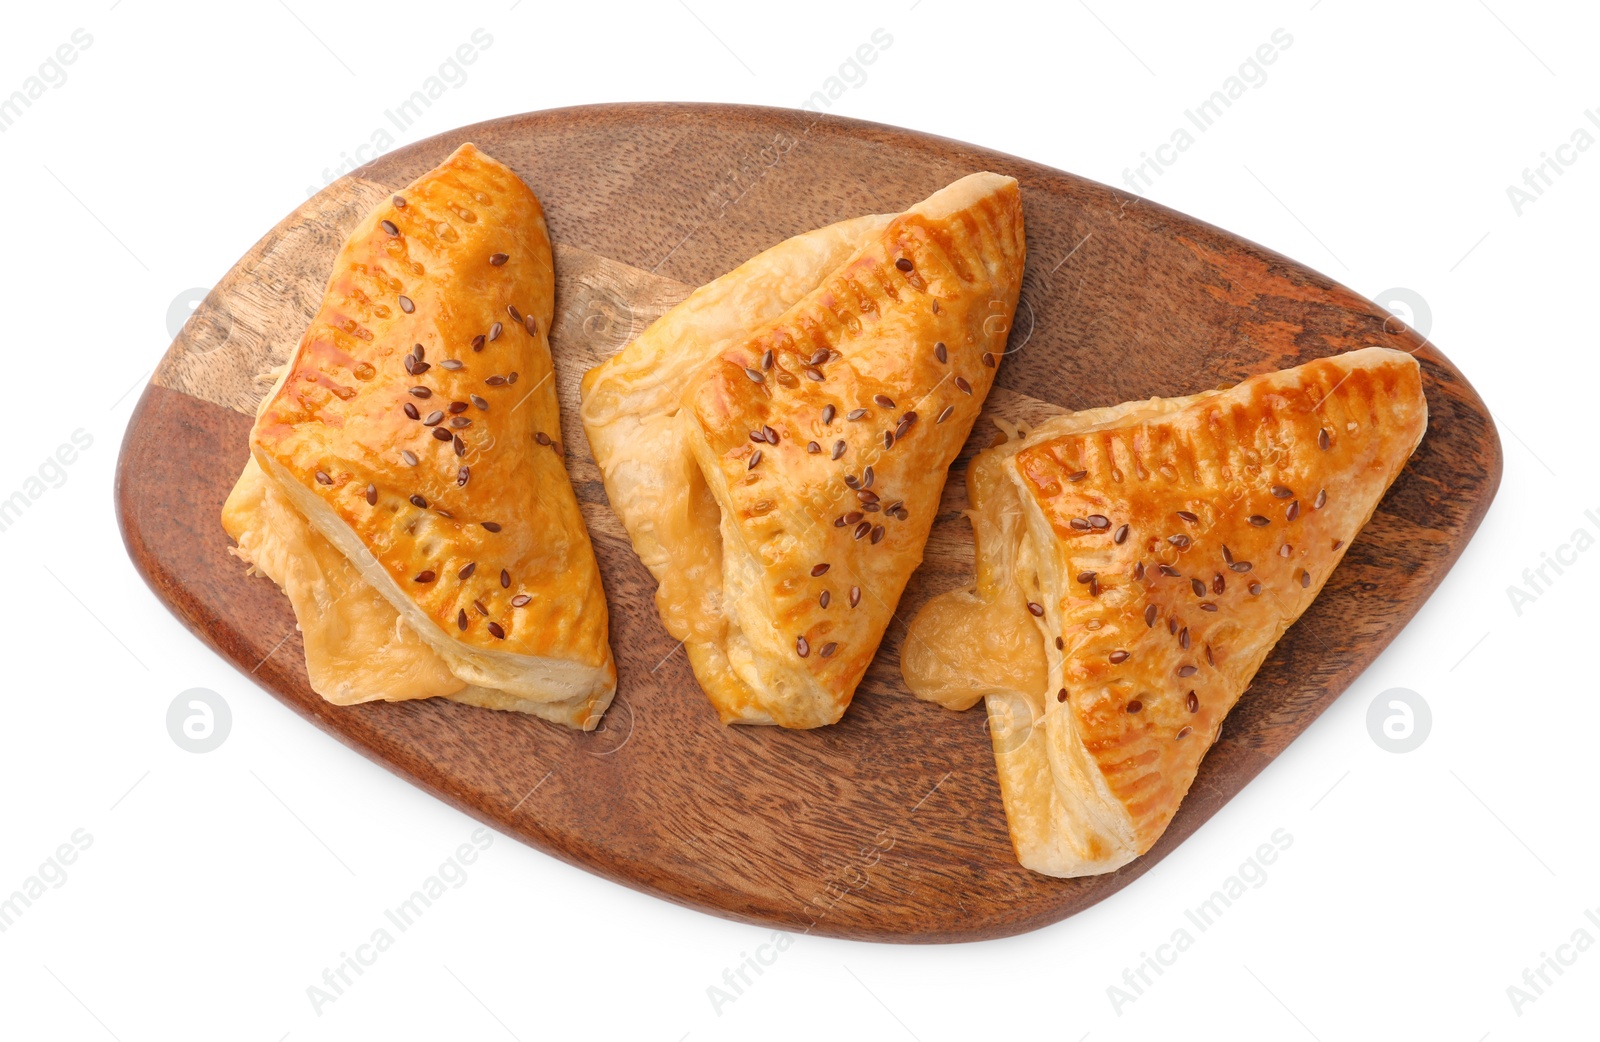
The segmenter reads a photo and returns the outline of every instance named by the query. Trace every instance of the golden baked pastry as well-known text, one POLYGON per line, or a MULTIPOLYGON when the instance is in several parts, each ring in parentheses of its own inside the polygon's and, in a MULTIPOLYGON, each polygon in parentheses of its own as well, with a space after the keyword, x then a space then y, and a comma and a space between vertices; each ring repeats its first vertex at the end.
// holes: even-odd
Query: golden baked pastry
POLYGON ((1056 877, 1113 871, 1149 849, 1170 822, 1225 718, 1279 638, 1310 604, 1423 437, 1427 413, 1417 361, 1405 353, 1372 347, 1248 379, 1230 389, 1067 414, 985 451, 970 466, 968 484, 977 549, 976 590, 950 592, 929 602, 913 621, 902 656, 903 675, 915 694, 959 711, 985 697, 1011 838, 1023 866, 1056 877))
POLYGON ((920 561, 949 465, 965 440, 993 381, 1017 300, 1025 255, 1020 195, 1014 179, 982 172, 960 179, 902 214, 860 217, 786 240, 697 291, 583 380, 582 417, 611 501, 641 558, 658 580, 657 605, 669 633, 683 642, 697 677, 724 722, 813 727, 838 721, 874 655, 906 581, 920 561))
POLYGON ((320 309, 258 414, 251 438, 252 458, 224 509, 224 525, 239 543, 238 553, 286 589, 303 629, 312 687, 335 703, 442 696, 485 707, 521 710, 584 729, 594 727, 614 693, 616 676, 608 641, 608 613, 592 547, 565 469, 548 336, 555 300, 551 251, 540 202, 512 171, 467 144, 372 213, 355 229, 338 256, 320 309))

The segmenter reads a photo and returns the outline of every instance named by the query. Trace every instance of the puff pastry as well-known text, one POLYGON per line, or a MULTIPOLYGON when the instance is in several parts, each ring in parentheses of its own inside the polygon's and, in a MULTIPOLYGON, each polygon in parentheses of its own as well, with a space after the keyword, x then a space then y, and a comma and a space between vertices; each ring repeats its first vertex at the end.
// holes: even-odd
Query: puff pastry
POLYGON ((594 728, 614 693, 616 676, 608 641, 607 607, 592 547, 564 465, 548 334, 555 306, 552 258, 542 210, 534 194, 509 170, 468 143, 364 219, 339 253, 320 309, 260 410, 251 437, 252 458, 224 509, 224 526, 239 544, 238 553, 288 592, 304 634, 312 687, 334 703, 443 696, 475 705, 528 712, 578 728, 594 728))
POLYGON ((1277 641, 1313 600, 1422 438, 1427 414, 1417 361, 1401 352, 1372 347, 1249 379, 1230 389, 1063 415, 981 453, 969 470, 970 515, 977 540, 977 588, 936 597, 914 619, 902 658, 902 671, 916 695, 960 710, 985 697, 1004 801, 1016 853, 1026 868, 1057 877, 1113 871, 1149 849, 1169 823, 1225 718, 1277 641))
POLYGON ((877 649, 906 581, 919 563, 945 478, 992 384, 1017 300, 1025 256, 1021 203, 1015 179, 983 172, 960 179, 902 214, 861 217, 791 238, 700 289, 583 380, 582 418, 611 499, 640 556, 658 580, 657 604, 668 632, 683 641, 697 678, 724 722, 810 728, 839 720, 877 649))

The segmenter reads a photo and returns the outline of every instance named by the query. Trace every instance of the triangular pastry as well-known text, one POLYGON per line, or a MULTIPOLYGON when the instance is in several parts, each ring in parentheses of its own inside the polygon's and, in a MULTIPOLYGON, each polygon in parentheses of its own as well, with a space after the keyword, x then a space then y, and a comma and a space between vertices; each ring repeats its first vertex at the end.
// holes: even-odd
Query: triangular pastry
POLYGON ((609 495, 641 558, 658 580, 657 604, 667 630, 684 643, 696 676, 724 722, 813 727, 838 721, 875 653, 907 579, 920 561, 947 472, 982 406, 1005 348, 1025 258, 1020 194, 1013 178, 982 172, 960 179, 902 214, 858 218, 789 239, 696 291, 613 358, 584 377, 582 417, 609 495))
POLYGON ((379 207, 354 230, 336 260, 321 307, 258 414, 251 438, 252 458, 224 509, 224 525, 239 543, 239 554, 286 589, 301 624, 313 688, 334 703, 441 696, 489 708, 520 710, 583 729, 595 726, 616 689, 606 604, 592 547, 565 468, 548 337, 555 299, 551 250, 540 202, 513 172, 468 144, 379 207))
POLYGON ((1250 378, 1229 389, 1066 414, 981 453, 968 471, 970 514, 977 540, 977 588, 935 597, 915 618, 902 653, 902 672, 916 695, 960 710, 985 697, 1005 807, 1016 852, 1023 866, 1056 877, 1110 872, 1148 850, 1167 827, 1227 715, 1277 641, 1310 604, 1419 443, 1427 413, 1417 361, 1403 352, 1369 348, 1250 378))

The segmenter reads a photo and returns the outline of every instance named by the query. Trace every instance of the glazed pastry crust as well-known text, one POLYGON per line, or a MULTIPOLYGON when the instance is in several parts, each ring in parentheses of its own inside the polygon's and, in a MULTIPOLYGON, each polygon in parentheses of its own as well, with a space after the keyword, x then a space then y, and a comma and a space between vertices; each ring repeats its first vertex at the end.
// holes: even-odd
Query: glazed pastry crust
POLYGON ((605 600, 591 545, 563 463, 548 334, 553 314, 554 280, 549 242, 540 203, 514 173, 468 144, 398 194, 405 201, 383 203, 356 228, 337 257, 324 299, 278 385, 262 406, 250 441, 256 464, 316 533, 337 551, 466 687, 486 689, 473 704, 562 703, 604 707, 615 687, 605 600))
POLYGON ((697 292, 584 382, 584 420, 612 500, 645 562, 659 578, 658 604, 670 632, 684 641, 700 683, 725 721, 813 728, 842 716, 876 651, 908 577, 919 563, 946 474, 992 383, 1015 307, 1025 255, 1020 196, 1013 178, 975 173, 897 216, 861 218, 789 240, 697 292))
MULTIPOLYGON (((982 454, 970 474, 982 559, 1002 552, 1022 561, 1000 579, 982 574, 975 600, 995 605, 1017 632, 1032 628, 1046 664, 1045 684, 1013 685, 986 692, 1008 822, 1023 865, 1052 876, 1082 875, 1114 870, 1150 848, 1170 822, 1226 716, 1280 637, 1311 603, 1416 447, 1426 428, 1427 411, 1416 360, 1402 352, 1371 348, 1248 379, 1232 389, 1069 414, 982 454), (995 518, 1009 511, 1024 522, 1003 532, 995 518)), ((928 667, 906 671, 916 693, 958 707, 974 693, 928 667)), ((925 646, 937 639, 918 616, 909 642, 925 646)))

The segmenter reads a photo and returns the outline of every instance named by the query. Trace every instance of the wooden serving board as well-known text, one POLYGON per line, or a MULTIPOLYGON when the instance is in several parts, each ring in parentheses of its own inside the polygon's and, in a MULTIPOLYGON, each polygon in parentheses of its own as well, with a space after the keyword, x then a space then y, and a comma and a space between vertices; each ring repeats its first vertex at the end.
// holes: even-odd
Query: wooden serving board
POLYGON ((1201 222, 1075 176, 995 152, 904 130, 796 111, 712 105, 625 104, 532 113, 461 129, 394 151, 329 186, 272 228, 213 289, 167 352, 137 408, 120 454, 116 497, 127 550, 157 596, 206 643, 308 719, 420 787, 507 834, 620 883, 720 915, 795 931, 864 939, 931 942, 1004 937, 1058 921, 1125 887, 1184 840, 1302 732, 1395 636, 1449 570, 1485 513, 1501 476, 1499 440, 1483 402, 1441 352, 1375 305, 1310 269, 1201 222), (579 378, 694 288, 788 236, 865 212, 898 212, 962 175, 987 168, 1021 180, 1030 258, 1014 330, 986 415, 1034 421, 1055 412, 1200 390, 1374 343, 1414 352, 1422 362, 1431 426, 1419 450, 1310 610, 1278 645, 1226 723, 1170 829, 1150 853, 1112 875, 1059 881, 1022 870, 1012 853, 982 708, 957 715, 909 696, 897 668, 906 623, 929 596, 969 582, 973 544, 962 510, 966 461, 996 430, 985 417, 953 471, 922 568, 911 580, 881 650, 841 724, 809 732, 721 726, 653 607, 654 584, 611 511, 577 416, 579 378), (543 200, 557 252, 557 321, 553 332, 569 470, 589 523, 609 597, 620 690, 601 730, 585 735, 533 719, 438 701, 332 707, 309 690, 291 606, 270 580, 247 577, 219 523, 220 506, 245 461, 252 411, 318 306, 336 249, 365 211, 468 140, 511 166, 543 200))

